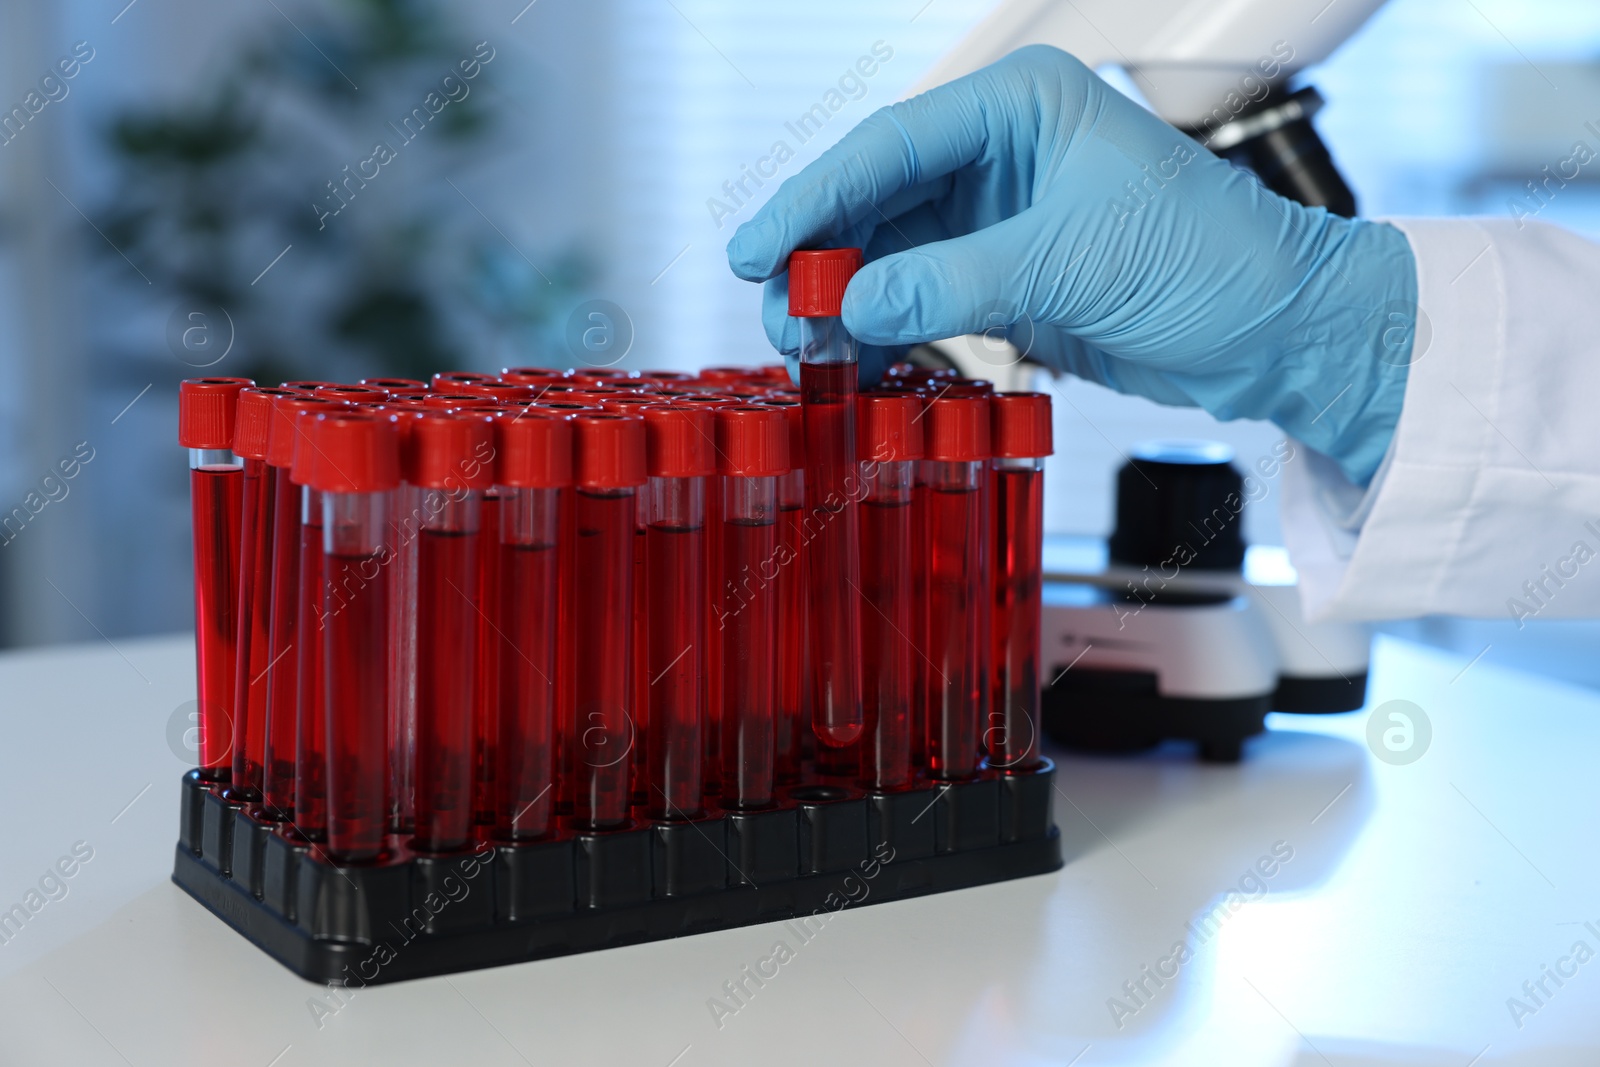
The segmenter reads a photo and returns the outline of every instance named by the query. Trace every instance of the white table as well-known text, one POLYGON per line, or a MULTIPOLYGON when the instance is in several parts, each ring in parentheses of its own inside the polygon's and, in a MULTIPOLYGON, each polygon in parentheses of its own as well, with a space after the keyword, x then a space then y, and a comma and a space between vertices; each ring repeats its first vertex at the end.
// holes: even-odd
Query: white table
POLYGON ((804 946, 782 926, 763 926, 360 991, 319 1026, 310 1002, 327 996, 257 951, 169 882, 182 764, 167 745, 167 723, 195 688, 188 640, 173 638, 0 655, 1 908, 10 908, 81 840, 94 852, 0 949, 0 1063, 261 1066, 348 1063, 513 1065, 890 1064, 1478 1065, 1600 1063, 1600 958, 1586 962, 1536 1006, 1522 990, 1581 940, 1600 953, 1600 865, 1600 818, 1592 784, 1600 754, 1600 696, 1389 639, 1377 646, 1372 702, 1408 698, 1432 717, 1432 747, 1413 765, 1379 763, 1365 746, 1365 713, 1321 719, 1275 716, 1241 767, 1204 767, 1177 750, 1116 762, 1061 758, 1056 814, 1070 859, 1057 875, 843 912, 804 946), (718 1029, 707 1003, 784 937, 795 956, 718 1029), (1275 845, 1294 854, 1203 941, 1185 926, 1219 903, 1275 845), (1118 1027, 1107 1002, 1160 962, 1186 936, 1193 954, 1118 1027), (1506 1001, 1513 996, 1537 1009, 1514 1023, 1506 1001))

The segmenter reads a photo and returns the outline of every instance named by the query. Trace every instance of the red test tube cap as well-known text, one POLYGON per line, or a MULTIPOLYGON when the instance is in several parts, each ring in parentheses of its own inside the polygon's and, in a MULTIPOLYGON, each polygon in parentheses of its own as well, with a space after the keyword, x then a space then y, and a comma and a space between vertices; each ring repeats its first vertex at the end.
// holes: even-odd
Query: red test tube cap
POLYGON ((789 429, 789 461, 792 469, 802 468, 805 463, 805 444, 804 409, 798 398, 769 396, 758 402, 760 406, 770 407, 783 413, 789 429))
POLYGON ((629 382, 638 377, 637 372, 617 369, 580 369, 572 372, 569 376, 576 383, 596 383, 625 385, 629 382))
POLYGON ((991 396, 994 392, 993 383, 988 380, 959 377, 938 377, 925 380, 928 389, 934 396, 991 396))
POLYGON ((699 377, 702 381, 711 382, 736 382, 761 377, 761 369, 755 366, 729 366, 716 366, 703 368, 699 373, 699 377))
POLYGON ((947 462, 967 462, 988 459, 990 454, 990 399, 986 396, 939 396, 928 399, 925 417, 925 455, 928 460, 947 462))
MULTIPOLYGON (((343 410, 350 407, 346 402, 285 390, 288 395, 275 397, 268 426, 266 460, 269 466, 291 468, 299 450, 296 437, 303 431, 296 419, 301 411, 319 412, 343 410)), ((291 471, 291 479, 298 484, 304 484, 303 478, 295 478, 291 471)))
POLYGON ((536 489, 559 488, 573 484, 573 429, 569 413, 533 410, 529 409, 514 415, 502 415, 494 420, 496 451, 496 483, 510 487, 536 489))
POLYGON ((451 391, 431 393, 423 399, 424 405, 431 409, 439 410, 462 409, 491 409, 498 406, 498 401, 493 397, 476 394, 451 391))
POLYGON ((410 422, 409 429, 407 482, 426 489, 466 490, 487 490, 494 485, 494 420, 486 413, 428 411, 410 422))
POLYGON ((565 376, 561 370, 550 368, 527 366, 506 368, 501 375, 501 381, 509 384, 541 387, 563 381, 565 376))
POLYGON ((388 399, 388 393, 384 389, 360 385, 351 385, 337 384, 330 386, 319 386, 314 391, 315 395, 358 403, 382 403, 388 399))
POLYGON ((459 394, 487 397, 499 402, 521 399, 530 399, 536 396, 539 391, 535 386, 509 383, 501 381, 489 382, 465 382, 455 385, 452 391, 459 394))
POLYGON ((433 374, 431 382, 433 389, 440 391, 454 391, 456 385, 466 383, 481 383, 494 382, 499 380, 495 375, 465 371, 446 371, 433 374))
POLYGON ((783 475, 792 469, 789 453, 789 425, 785 413, 776 406, 738 404, 714 408, 719 474, 748 477, 783 475))
POLYGON ((310 428, 310 447, 317 455, 308 472, 310 486, 316 490, 339 493, 361 493, 384 492, 397 488, 400 483, 400 434, 397 426, 391 418, 358 411, 342 411, 316 416, 310 428))
POLYGON ((359 384, 373 388, 381 389, 390 394, 401 392, 407 393, 427 391, 428 387, 427 383, 418 380, 402 378, 382 377, 361 379, 359 384))
POLYGON ((714 408, 706 406, 666 405, 658 403, 640 410, 646 429, 647 473, 653 477, 694 477, 716 473, 714 408))
POLYGON ((179 445, 185 448, 202 449, 231 449, 234 443, 238 395, 242 389, 255 385, 251 379, 231 377, 215 377, 183 380, 180 384, 179 399, 179 445))
POLYGON ((863 458, 879 462, 890 462, 921 459, 925 454, 921 399, 917 395, 901 392, 873 392, 860 394, 857 406, 858 440, 863 458))
POLYGON ((268 440, 276 398, 302 396, 302 392, 280 388, 249 387, 239 391, 237 404, 234 441, 232 449, 236 455, 250 459, 263 460, 267 458, 268 440))
POLYGON ((586 410, 575 415, 572 420, 574 431, 574 481, 579 488, 596 489, 636 487, 647 481, 644 420, 637 416, 586 410))
POLYGON ((991 412, 992 453, 995 458, 1036 458, 1053 454, 1052 410, 1050 396, 1036 392, 996 393, 990 398, 991 412))
POLYGON ((339 387, 338 383, 318 380, 298 380, 281 382, 280 388, 312 392, 324 388, 335 388, 339 387))
POLYGON ((862 265, 862 251, 858 247, 820 250, 802 250, 791 253, 788 264, 789 317, 837 317, 841 314, 842 300, 849 281, 862 265))

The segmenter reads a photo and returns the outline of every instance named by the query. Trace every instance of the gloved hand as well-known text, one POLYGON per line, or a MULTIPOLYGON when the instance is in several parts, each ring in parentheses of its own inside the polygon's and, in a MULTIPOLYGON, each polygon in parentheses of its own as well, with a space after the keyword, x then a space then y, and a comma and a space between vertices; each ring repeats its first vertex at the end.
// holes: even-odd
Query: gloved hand
POLYGON ((1031 45, 974 74, 876 112, 783 186, 728 243, 729 265, 741 279, 767 282, 762 316, 770 340, 789 359, 797 352, 798 330, 787 314, 786 260, 797 248, 861 246, 868 262, 849 284, 843 303, 843 322, 863 345, 863 376, 871 381, 894 354, 915 343, 992 330, 998 325, 1036 362, 1163 403, 1202 407, 1219 418, 1265 418, 1336 461, 1355 484, 1367 484, 1389 445, 1403 399, 1417 297, 1415 260, 1405 236, 1387 224, 1342 218, 1283 199, 1107 85, 1078 60, 1054 48, 1031 45))

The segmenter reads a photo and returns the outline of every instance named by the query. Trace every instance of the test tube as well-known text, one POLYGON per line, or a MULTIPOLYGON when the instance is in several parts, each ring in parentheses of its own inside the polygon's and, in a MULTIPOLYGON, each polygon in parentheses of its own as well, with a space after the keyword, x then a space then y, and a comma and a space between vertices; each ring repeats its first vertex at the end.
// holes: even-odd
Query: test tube
POLYGON ((1041 587, 1043 521, 1043 461, 1053 450, 1050 397, 1040 393, 998 393, 991 400, 994 501, 993 549, 994 575, 990 720, 984 739, 990 766, 1012 772, 1029 770, 1039 763, 1041 587))
POLYGON ((233 453, 238 393, 254 383, 249 379, 216 377, 182 381, 179 393, 179 445, 189 450, 194 568, 199 751, 200 776, 211 781, 227 781, 231 772, 231 748, 234 741, 232 715, 237 657, 237 608, 243 468, 233 453))
POLYGON ((707 712, 705 680, 706 654, 706 493, 708 477, 716 472, 713 409, 703 406, 658 404, 639 409, 645 423, 647 460, 645 601, 647 606, 645 688, 649 711, 645 722, 644 780, 647 809, 655 819, 696 817, 702 810, 703 728, 707 712))
POLYGON ((636 739, 631 711, 633 560, 638 487, 646 483, 644 422, 640 417, 601 412, 583 412, 574 417, 576 541, 573 574, 573 685, 574 717, 569 734, 574 824, 586 830, 611 829, 627 824, 631 790, 631 763, 636 739))
POLYGON ((390 593, 389 722, 390 828, 393 833, 413 836, 415 828, 415 799, 414 774, 417 743, 418 647, 418 570, 425 490, 407 480, 414 467, 416 421, 433 413, 418 397, 414 402, 392 401, 378 410, 392 414, 399 434, 402 482, 395 494, 394 514, 391 523, 394 557, 389 566, 391 576, 390 593))
POLYGON ((479 752, 480 732, 475 726, 475 683, 481 663, 478 654, 482 614, 479 582, 483 493, 493 485, 493 426, 488 416, 431 411, 413 421, 406 482, 422 491, 417 572, 417 671, 416 740, 413 769, 415 846, 423 851, 446 852, 465 846, 473 823, 475 767, 491 758, 486 746, 479 752))
POLYGON ((777 480, 790 470, 787 417, 777 408, 754 405, 730 405, 715 408, 717 462, 722 494, 722 599, 714 605, 713 623, 722 639, 722 752, 721 799, 724 807, 740 809, 762 808, 772 804, 775 781, 775 712, 777 696, 777 480))
POLYGON ((339 410, 347 405, 284 389, 288 395, 275 398, 268 427, 266 460, 274 488, 269 637, 269 663, 266 671, 267 721, 263 767, 264 810, 270 819, 287 820, 294 818, 296 739, 299 700, 298 679, 301 645, 298 628, 301 545, 301 489, 291 478, 297 412, 306 409, 339 410))
POLYGON ((229 793, 233 798, 245 801, 262 800, 268 705, 267 669, 270 664, 271 587, 275 524, 275 477, 266 462, 267 440, 276 398, 302 395, 292 390, 250 387, 239 392, 233 453, 242 460, 243 472, 240 519, 241 538, 237 612, 239 630, 233 701, 235 732, 229 793))
POLYGON ((392 493, 400 484, 399 431, 392 418, 352 411, 318 416, 312 428, 312 446, 319 455, 309 472, 322 504, 324 565, 327 577, 323 590, 326 722, 328 853, 337 863, 369 862, 381 858, 389 824, 388 667, 389 563, 393 553, 387 544, 392 493))
MULTIPOLYGON (((301 399, 281 401, 293 417, 290 481, 299 487, 300 529, 296 629, 298 635, 294 791, 295 828, 310 841, 324 841, 327 833, 327 714, 324 589, 327 577, 323 546, 323 513, 320 497, 312 484, 312 472, 322 457, 311 437, 311 429, 323 408, 301 406, 301 399)), ((327 401, 350 411, 350 405, 340 401, 327 401)))
MULTIPOLYGON (((648 665, 650 646, 648 636, 650 607, 645 577, 647 567, 649 491, 648 483, 637 509, 633 556, 634 560, 633 671, 634 696, 631 705, 640 746, 632 770, 633 803, 650 804, 650 792, 644 742, 650 735, 650 681, 654 676, 648 665)), ((601 400, 600 410, 642 415, 643 409, 662 403, 661 397, 642 393, 618 393, 601 400)), ((651 449, 647 427, 647 464, 651 449)))
POLYGON ((494 830, 499 839, 512 841, 533 840, 549 832, 554 808, 556 683, 559 667, 559 577, 562 494, 572 482, 572 427, 565 413, 524 412, 496 418, 496 478, 500 500, 501 596, 497 640, 501 641, 499 702, 494 752, 494 830))
POLYGON ((807 520, 816 527, 808 546, 808 578, 810 585, 810 654, 813 676, 813 730, 820 744, 839 749, 856 741, 862 730, 860 659, 858 502, 860 493, 856 440, 857 347, 839 317, 845 288, 863 260, 859 248, 792 252, 788 263, 789 315, 799 319, 800 373, 806 428, 806 472, 807 520))
POLYGON ((861 511, 862 637, 864 731, 859 745, 858 774, 862 787, 884 793, 911 787, 914 779, 911 743, 914 657, 920 658, 912 646, 912 503, 915 463, 924 456, 921 405, 917 397, 900 393, 874 392, 859 397, 859 439, 864 453, 860 468, 866 492, 861 511))
POLYGON ((808 631, 804 542, 805 430, 802 404, 796 399, 769 396, 758 404, 783 411, 789 431, 789 455, 792 470, 778 478, 778 558, 777 585, 778 640, 777 661, 778 687, 775 739, 777 781, 791 784, 799 779, 803 749, 803 737, 810 724, 807 712, 810 681, 806 666, 808 631))
POLYGON ((928 491, 929 563, 928 609, 931 705, 928 720, 928 761, 931 777, 948 781, 971 777, 978 770, 980 721, 988 684, 983 667, 989 652, 989 634, 983 629, 985 600, 992 593, 984 579, 982 545, 987 523, 982 484, 991 446, 988 398, 978 397, 937 397, 928 402, 925 419, 928 491))

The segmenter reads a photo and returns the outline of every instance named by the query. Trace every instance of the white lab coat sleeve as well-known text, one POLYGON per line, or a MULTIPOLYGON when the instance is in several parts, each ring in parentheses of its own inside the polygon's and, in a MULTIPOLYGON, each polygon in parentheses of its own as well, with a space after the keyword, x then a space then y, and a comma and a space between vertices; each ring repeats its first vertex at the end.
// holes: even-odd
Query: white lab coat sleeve
POLYGON ((1285 539, 1300 576, 1307 615, 1314 619, 1378 619, 1444 614, 1517 619, 1600 616, 1600 366, 1600 246, 1560 228, 1534 221, 1505 219, 1388 220, 1408 236, 1418 267, 1419 316, 1402 412, 1388 453, 1367 490, 1350 485, 1331 461, 1302 445, 1285 468, 1282 499, 1285 539))

